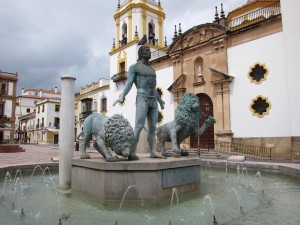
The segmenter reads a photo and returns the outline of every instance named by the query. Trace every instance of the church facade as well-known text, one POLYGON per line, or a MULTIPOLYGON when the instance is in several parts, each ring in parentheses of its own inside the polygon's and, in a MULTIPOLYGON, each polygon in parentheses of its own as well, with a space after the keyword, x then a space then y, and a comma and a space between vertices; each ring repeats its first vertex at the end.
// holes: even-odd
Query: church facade
MULTIPOLYGON (((122 79, 119 73, 128 70, 127 66, 135 63, 137 58, 138 42, 145 33, 149 38, 153 29, 158 41, 147 40, 147 44, 151 47, 153 60, 150 65, 156 70, 158 85, 163 95, 163 99, 166 103, 166 108, 161 114, 162 124, 174 119, 174 111, 179 101, 184 94, 190 92, 196 94, 200 100, 201 124, 209 116, 214 116, 217 122, 214 126, 207 130, 201 139, 200 147, 206 147, 211 143, 218 141, 232 142, 256 146, 261 146, 272 148, 272 156, 287 157, 291 152, 300 154, 300 121, 298 116, 300 109, 299 101, 300 93, 297 88, 300 84, 296 59, 297 42, 300 32, 296 32, 293 23, 297 14, 296 9, 299 5, 298 1, 282 2, 275 0, 264 1, 260 0, 248 0, 245 4, 231 12, 226 17, 222 5, 219 13, 216 8, 215 18, 213 22, 194 26, 183 33, 175 31, 173 41, 170 46, 164 46, 162 34, 164 14, 159 1, 125 1, 124 5, 120 5, 115 15, 117 34, 111 54, 111 104, 119 96, 126 81, 126 73, 122 79), (138 34, 134 37, 133 27, 135 27, 138 34), (121 24, 127 24, 127 33, 123 33, 126 26, 121 24), (122 41, 124 36, 128 37, 126 41, 122 41), (135 19, 129 20, 134 15, 135 19), (118 83, 113 79, 118 78, 118 83)), ((108 111, 113 114, 121 111, 126 118, 134 125, 135 109, 135 93, 133 89, 128 96, 124 106, 116 107, 108 111)), ((190 138, 183 143, 183 148, 197 148, 199 144, 196 139, 190 138)))

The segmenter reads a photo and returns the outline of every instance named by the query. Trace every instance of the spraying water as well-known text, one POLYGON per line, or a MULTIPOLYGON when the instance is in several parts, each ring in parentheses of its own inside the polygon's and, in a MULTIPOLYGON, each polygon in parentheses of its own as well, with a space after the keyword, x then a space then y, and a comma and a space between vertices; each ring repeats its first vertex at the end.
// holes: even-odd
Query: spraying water
POLYGON ((38 166, 35 166, 31 174, 28 185, 30 185, 31 180, 37 168, 39 168, 43 174, 43 170, 40 165, 36 165, 38 166))
POLYGON ((211 169, 210 162, 207 162, 206 165, 206 171, 205 176, 208 177, 208 168, 209 170, 209 176, 211 176, 211 169))
POLYGON ((216 220, 214 207, 211 196, 210 195, 206 195, 204 198, 204 205, 208 200, 210 207, 213 217, 213 222, 215 225, 217 224, 217 220, 216 220))
POLYGON ((177 204, 177 208, 179 203, 177 188, 175 187, 173 187, 172 190, 171 201, 170 205, 169 220, 169 225, 171 225, 172 214, 172 210, 174 195, 176 196, 177 204))
POLYGON ((10 183, 11 181, 11 176, 9 172, 7 172, 5 177, 3 186, 2 191, 2 198, 1 196, 2 200, 4 198, 4 194, 7 180, 9 178, 10 183))
POLYGON ((122 198, 119 208, 118 212, 117 219, 115 222, 116 225, 118 224, 119 213, 121 212, 121 209, 123 205, 125 199, 129 190, 133 188, 137 191, 141 199, 141 206, 145 205, 144 204, 144 201, 142 195, 138 190, 136 187, 136 185, 129 185, 126 190, 122 198))

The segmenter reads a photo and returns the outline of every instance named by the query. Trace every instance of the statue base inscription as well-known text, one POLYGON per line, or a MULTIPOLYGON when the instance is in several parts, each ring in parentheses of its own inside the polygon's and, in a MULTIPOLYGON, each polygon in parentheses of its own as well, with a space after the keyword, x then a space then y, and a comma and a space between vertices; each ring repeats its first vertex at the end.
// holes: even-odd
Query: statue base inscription
POLYGON ((124 193, 129 185, 135 185, 137 190, 132 190, 127 193, 126 200, 140 200, 140 193, 144 200, 151 200, 158 201, 164 198, 170 198, 173 186, 177 188, 178 193, 182 193, 200 190, 200 173, 201 159, 196 157, 184 157, 176 158, 172 157, 167 159, 150 159, 148 154, 139 154, 140 161, 130 161, 126 160, 113 163, 108 163, 100 156, 96 158, 88 159, 72 159, 72 190, 89 194, 94 196, 102 200, 121 200, 124 193))

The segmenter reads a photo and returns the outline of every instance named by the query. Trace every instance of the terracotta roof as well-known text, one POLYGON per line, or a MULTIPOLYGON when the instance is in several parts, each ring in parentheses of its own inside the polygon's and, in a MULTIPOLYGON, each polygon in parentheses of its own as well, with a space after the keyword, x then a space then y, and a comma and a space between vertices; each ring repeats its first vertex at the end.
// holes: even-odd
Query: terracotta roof
POLYGON ((237 11, 250 5, 254 4, 258 2, 278 2, 281 0, 248 0, 246 4, 242 5, 242 6, 235 9, 229 12, 230 13, 237 11))

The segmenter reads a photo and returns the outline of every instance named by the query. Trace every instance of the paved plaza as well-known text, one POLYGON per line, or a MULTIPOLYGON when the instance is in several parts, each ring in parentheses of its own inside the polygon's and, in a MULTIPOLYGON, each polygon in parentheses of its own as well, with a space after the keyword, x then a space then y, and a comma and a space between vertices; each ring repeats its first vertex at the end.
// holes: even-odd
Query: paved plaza
MULTIPOLYGON (((57 167, 58 163, 57 160, 59 156, 59 145, 20 145, 20 147, 24 148, 26 152, 10 153, 0 153, 0 170, 4 171, 8 167, 22 168, 28 165, 40 165, 38 164, 51 165, 57 167), (56 161, 51 160, 54 158, 56 161)), ((226 164, 234 166, 237 163, 241 163, 248 168, 253 168, 262 169, 268 171, 279 172, 287 174, 294 175, 300 177, 300 161, 284 160, 272 159, 274 160, 258 160, 248 159, 244 162, 228 162, 226 158, 222 157, 218 159, 211 159, 203 157, 202 160, 205 165, 208 161, 213 165, 222 167, 226 164)), ((88 148, 87 151, 91 156, 91 158, 102 157, 97 151, 92 148, 88 148)), ((80 155, 80 151, 74 151, 74 157, 79 159, 80 155)), ((139 156, 142 157, 147 157, 146 153, 139 156)), ((196 156, 190 156, 193 157, 198 157, 196 156)))

